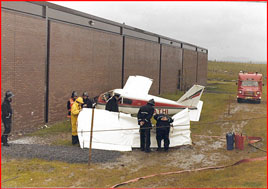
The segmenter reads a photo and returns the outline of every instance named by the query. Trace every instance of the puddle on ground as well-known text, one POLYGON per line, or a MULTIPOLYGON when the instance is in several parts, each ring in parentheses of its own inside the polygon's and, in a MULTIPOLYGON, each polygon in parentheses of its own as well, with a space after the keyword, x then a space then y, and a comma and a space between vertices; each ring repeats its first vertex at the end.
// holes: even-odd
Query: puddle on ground
POLYGON ((39 136, 39 138, 37 137, 26 137, 18 139, 8 142, 10 143, 13 144, 38 144, 38 140, 39 141, 41 140, 39 136))
POLYGON ((225 139, 224 141, 222 140, 218 140, 209 145, 209 149, 210 148, 214 150, 216 150, 220 148, 224 148, 225 143, 225 139))

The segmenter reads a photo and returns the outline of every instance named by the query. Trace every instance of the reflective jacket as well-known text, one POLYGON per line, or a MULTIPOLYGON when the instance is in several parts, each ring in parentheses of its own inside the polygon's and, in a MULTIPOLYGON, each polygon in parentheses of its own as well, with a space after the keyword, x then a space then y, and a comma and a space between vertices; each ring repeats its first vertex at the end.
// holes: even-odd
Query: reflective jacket
POLYGON ((154 117, 155 120, 157 121, 156 126, 156 131, 165 130, 169 131, 170 127, 170 125, 173 121, 174 120, 167 115, 163 114, 156 114, 154 117), (167 120, 163 120, 163 118, 167 118, 167 120))
POLYGON ((74 102, 75 102, 73 98, 70 98, 67 103, 67 107, 68 113, 67 117, 71 117, 71 108, 74 102))

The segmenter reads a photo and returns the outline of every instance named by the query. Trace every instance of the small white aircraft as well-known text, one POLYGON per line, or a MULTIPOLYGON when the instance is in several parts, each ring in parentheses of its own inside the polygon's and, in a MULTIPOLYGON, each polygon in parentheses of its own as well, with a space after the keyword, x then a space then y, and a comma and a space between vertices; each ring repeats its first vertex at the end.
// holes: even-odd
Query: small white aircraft
POLYGON ((154 107, 157 113, 162 113, 170 115, 173 115, 187 108, 191 111, 192 110, 197 110, 200 103, 200 99, 205 87, 198 85, 193 85, 192 88, 187 91, 178 101, 174 101, 159 97, 148 94, 153 81, 152 79, 142 76, 129 76, 129 77, 123 89, 116 89, 103 93, 99 95, 96 108, 101 109, 105 109, 105 106, 108 101, 114 94, 120 94, 120 99, 118 103, 120 112, 131 114, 137 114, 140 107, 147 104, 150 99, 154 99, 155 103, 154 107))
MULTIPOLYGON (((192 145, 190 126, 190 121, 198 121, 201 111, 203 102, 199 100, 205 87, 199 85, 195 85, 177 101, 178 102, 147 94, 152 84, 152 79, 141 76, 130 76, 127 81, 123 89, 115 89, 105 93, 101 94, 98 98, 97 106, 94 115, 91 108, 83 108, 78 117, 78 133, 80 145, 81 148, 89 148, 90 140, 92 135, 92 148, 97 149, 123 151, 129 151, 140 146, 140 137, 138 121, 137 118, 131 116, 130 114, 137 114, 140 107, 146 104, 150 99, 154 99, 156 113, 175 114, 173 117, 173 130, 170 134, 170 147, 185 145, 192 145), (105 105, 114 94, 120 94, 120 99, 118 103, 120 112, 113 112, 100 109, 105 109, 105 105), (90 124, 94 124, 93 135, 92 134, 90 124)), ((158 147, 155 139, 156 133, 152 131, 151 138, 151 147, 158 147)))

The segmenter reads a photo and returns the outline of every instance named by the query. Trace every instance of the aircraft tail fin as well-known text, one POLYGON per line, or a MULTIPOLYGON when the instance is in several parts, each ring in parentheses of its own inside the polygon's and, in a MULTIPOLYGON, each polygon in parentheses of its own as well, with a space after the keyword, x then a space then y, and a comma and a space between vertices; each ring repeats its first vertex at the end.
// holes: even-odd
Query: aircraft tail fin
POLYGON ((192 107, 197 107, 198 104, 203 92, 205 87, 200 85, 194 85, 176 102, 178 103, 185 106, 192 107))

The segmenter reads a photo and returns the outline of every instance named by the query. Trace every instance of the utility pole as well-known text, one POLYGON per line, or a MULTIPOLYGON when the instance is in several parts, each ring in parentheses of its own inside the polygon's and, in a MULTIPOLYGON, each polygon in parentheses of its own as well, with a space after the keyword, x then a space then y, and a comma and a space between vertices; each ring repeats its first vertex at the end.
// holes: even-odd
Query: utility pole
POLYGON ((231 99, 231 95, 229 95, 229 97, 228 104, 229 102, 228 107, 228 115, 230 115, 230 107, 231 99))
POLYGON ((91 124, 90 137, 89 152, 88 166, 90 166, 91 159, 92 149, 92 143, 93 131, 94 117, 94 109, 96 108, 92 108, 92 113, 91 124))

